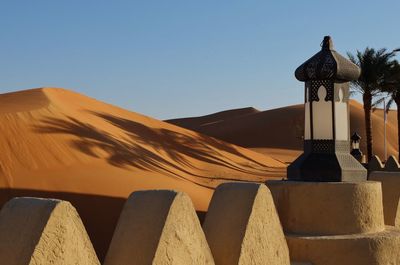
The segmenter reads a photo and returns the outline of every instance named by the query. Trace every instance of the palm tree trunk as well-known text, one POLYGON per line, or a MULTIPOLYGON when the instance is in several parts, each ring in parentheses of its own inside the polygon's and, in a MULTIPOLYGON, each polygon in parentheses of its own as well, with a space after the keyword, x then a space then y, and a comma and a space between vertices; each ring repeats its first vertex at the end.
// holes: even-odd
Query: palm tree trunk
POLYGON ((373 151, 372 127, 371 115, 372 103, 372 94, 367 92, 363 94, 364 111, 365 119, 366 143, 367 143, 367 156, 369 162, 372 159, 373 151))
POLYGON ((395 102, 397 106, 397 121, 398 133, 397 137, 398 135, 398 161, 400 161, 400 114, 399 110, 400 104, 400 96, 399 98, 395 98, 395 102))

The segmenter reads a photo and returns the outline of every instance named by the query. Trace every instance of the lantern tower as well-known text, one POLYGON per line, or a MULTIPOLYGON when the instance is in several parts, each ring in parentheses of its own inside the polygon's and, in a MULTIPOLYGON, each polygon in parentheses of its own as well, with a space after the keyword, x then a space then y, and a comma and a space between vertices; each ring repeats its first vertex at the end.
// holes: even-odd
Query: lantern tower
POLYGON ((322 42, 320 51, 296 69, 295 76, 300 81, 305 82, 305 119, 304 142, 304 153, 289 166, 287 171, 289 180, 330 182, 345 181, 366 181, 367 171, 350 153, 349 94, 349 81, 358 79, 360 72, 360 68, 335 51, 331 37, 326 35, 322 42))

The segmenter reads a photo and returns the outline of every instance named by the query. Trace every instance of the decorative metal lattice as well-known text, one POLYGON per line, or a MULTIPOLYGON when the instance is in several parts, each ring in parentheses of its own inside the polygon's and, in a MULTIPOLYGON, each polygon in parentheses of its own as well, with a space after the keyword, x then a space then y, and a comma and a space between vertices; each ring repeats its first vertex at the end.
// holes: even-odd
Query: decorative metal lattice
POLYGON ((334 153, 335 151, 335 141, 333 140, 312 140, 312 152, 315 153, 334 153))
POLYGON ((325 99, 322 100, 329 101, 333 101, 333 95, 334 85, 333 81, 329 80, 314 80, 312 81, 307 82, 306 87, 308 86, 309 88, 309 94, 308 92, 309 100, 310 102, 314 101, 318 101, 322 99, 318 99, 318 91, 321 86, 325 87, 327 93, 325 99))

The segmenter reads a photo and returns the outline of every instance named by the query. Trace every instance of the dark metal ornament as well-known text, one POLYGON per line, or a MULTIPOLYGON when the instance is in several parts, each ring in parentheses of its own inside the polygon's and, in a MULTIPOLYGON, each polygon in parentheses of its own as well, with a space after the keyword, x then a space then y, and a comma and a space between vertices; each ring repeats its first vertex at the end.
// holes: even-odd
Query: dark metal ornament
MULTIPOLYGON (((363 154, 359 148, 359 147, 357 148, 352 148, 350 154, 354 157, 359 161, 361 161, 363 154)), ((359 145, 361 138, 357 133, 356 131, 352 136, 351 138, 352 144, 354 143, 358 143, 358 145, 359 145)))
POLYGON ((333 42, 330 36, 325 36, 321 44, 322 48, 321 50, 297 68, 295 72, 295 75, 298 80, 304 82, 310 80, 327 80, 332 79, 346 81, 357 80, 360 74, 360 68, 354 64, 350 61, 335 51, 333 46, 333 42))

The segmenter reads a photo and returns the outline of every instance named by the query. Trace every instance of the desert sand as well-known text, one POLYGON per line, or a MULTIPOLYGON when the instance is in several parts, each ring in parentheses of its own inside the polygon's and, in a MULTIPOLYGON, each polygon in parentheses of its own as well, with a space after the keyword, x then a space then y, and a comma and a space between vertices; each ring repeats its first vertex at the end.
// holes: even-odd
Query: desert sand
POLYGON ((173 189, 185 192, 189 195, 198 211, 206 211, 215 186, 223 182, 230 181, 240 181, 263 182, 268 179, 281 179, 285 174, 285 164, 268 156, 192 131, 136 113, 125 110, 68 90, 52 88, 41 88, 0 95, 0 205, 11 198, 17 196, 50 197, 70 201, 76 208, 83 221, 100 259, 103 259, 124 202, 130 193, 137 190, 156 189, 173 189))
MULTIPOLYGON (((302 153, 302 139, 304 127, 304 105, 300 104, 286 107, 263 111, 259 111, 253 108, 248 108, 229 110, 201 117, 183 118, 168 120, 167 122, 205 134, 268 155, 283 162, 290 163, 302 153)), ((360 146, 361 150, 366 153, 364 113, 362 104, 354 100, 350 100, 350 122, 351 126, 350 133, 357 132, 362 138, 360 146)), ((372 113, 373 135, 373 142, 374 154, 378 155, 383 161, 384 153, 383 145, 384 136, 383 109, 377 109, 372 113)), ((396 111, 391 110, 388 114, 387 127, 387 150, 388 156, 393 155, 397 156, 397 122, 396 111)))

